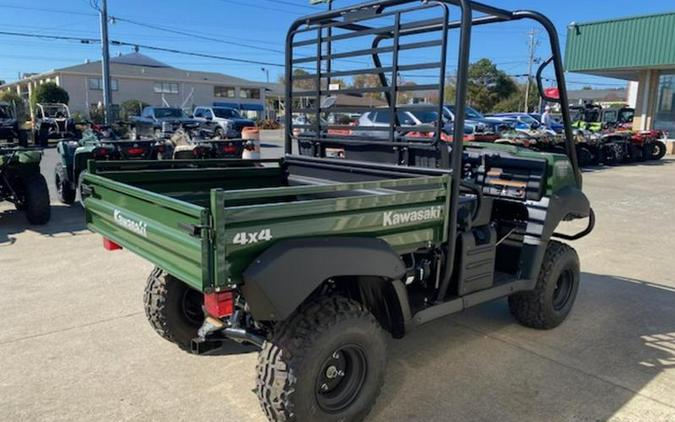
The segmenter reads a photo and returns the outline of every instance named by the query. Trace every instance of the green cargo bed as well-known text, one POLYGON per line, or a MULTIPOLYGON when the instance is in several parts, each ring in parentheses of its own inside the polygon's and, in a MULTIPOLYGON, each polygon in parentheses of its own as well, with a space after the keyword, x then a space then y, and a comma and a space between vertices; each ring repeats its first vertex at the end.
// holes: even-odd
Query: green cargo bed
POLYGON ((248 161, 238 160, 143 162, 91 162, 84 184, 87 227, 108 239, 134 252, 201 291, 209 291, 240 283, 242 271, 264 250, 273 243, 284 239, 335 236, 379 237, 402 254, 426 245, 444 243, 447 230, 449 172, 437 170, 403 170, 390 166, 365 168, 362 164, 334 160, 319 164, 310 159, 289 159, 248 161))

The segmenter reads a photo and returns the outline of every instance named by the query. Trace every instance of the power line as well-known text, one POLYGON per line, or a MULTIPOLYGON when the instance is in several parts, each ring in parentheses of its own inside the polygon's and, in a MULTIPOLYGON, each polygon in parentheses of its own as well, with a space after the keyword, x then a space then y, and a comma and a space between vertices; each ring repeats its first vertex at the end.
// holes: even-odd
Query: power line
POLYGON ((76 15, 93 17, 97 17, 97 14, 68 10, 41 8, 25 6, 21 6, 0 4, 0 8, 22 10, 38 12, 55 13, 61 14, 76 15))
POLYGON ((309 9, 315 10, 315 7, 304 4, 301 4, 288 1, 280 0, 262 0, 269 2, 277 4, 282 4, 299 7, 309 9))
POLYGON ((290 11, 286 9, 281 9, 264 6, 257 5, 244 2, 240 2, 233 0, 217 0, 223 3, 228 3, 251 8, 266 10, 272 11, 298 16, 298 14, 290 11))
POLYGON ((269 48, 236 42, 223 40, 218 38, 211 37, 178 30, 161 26, 135 21, 127 18, 123 18, 116 16, 111 16, 111 18, 117 21, 124 22, 138 26, 162 31, 190 37, 235 46, 255 49, 282 54, 286 53, 282 50, 269 48))
MULTIPOLYGON (((284 64, 242 59, 225 56, 194 52, 185 51, 176 49, 159 47, 123 41, 111 40, 109 44, 117 46, 127 46, 144 48, 150 50, 166 52, 197 57, 209 58, 227 61, 259 65, 281 67, 285 67, 284 64)), ((0 35, 14 36, 19 37, 28 38, 49 39, 67 41, 74 41, 86 44, 100 43, 100 39, 90 38, 82 38, 66 36, 39 34, 32 34, 4 31, 0 31, 0 35)))

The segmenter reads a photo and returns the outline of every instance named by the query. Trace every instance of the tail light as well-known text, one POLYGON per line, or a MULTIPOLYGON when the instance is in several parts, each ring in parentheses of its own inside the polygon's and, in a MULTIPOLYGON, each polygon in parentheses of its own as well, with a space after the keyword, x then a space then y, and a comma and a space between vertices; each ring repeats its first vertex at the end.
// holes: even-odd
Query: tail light
POLYGON ((133 156, 137 156, 142 155, 146 152, 145 148, 139 147, 131 147, 133 148, 128 148, 126 151, 128 155, 133 156))
POLYGON ((105 250, 112 251, 119 250, 123 249, 123 247, 107 238, 103 238, 103 245, 105 250))
POLYGON ((95 159, 107 159, 108 157, 108 151, 106 148, 98 147, 100 148, 96 148, 92 151, 92 155, 93 155, 95 159))
POLYGON ((232 315, 234 311, 234 296, 233 291, 226 291, 222 292, 204 294, 204 308, 206 313, 214 317, 221 318, 232 315))
POLYGON ((192 150, 193 157, 199 157, 197 158, 206 157, 208 154, 208 149, 204 147, 198 146, 192 150))
POLYGON ((222 149, 225 154, 235 154, 237 151, 237 149, 235 145, 231 143, 224 145, 222 149))

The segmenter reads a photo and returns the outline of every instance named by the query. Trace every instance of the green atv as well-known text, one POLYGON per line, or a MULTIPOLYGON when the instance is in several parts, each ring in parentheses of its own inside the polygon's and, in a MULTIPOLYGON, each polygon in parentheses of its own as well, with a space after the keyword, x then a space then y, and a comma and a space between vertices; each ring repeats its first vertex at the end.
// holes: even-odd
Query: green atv
POLYGON ((566 243, 590 234, 595 216, 582 189, 567 105, 567 95, 557 32, 550 20, 536 12, 503 10, 467 0, 424 2, 409 0, 381 0, 300 18, 292 24, 286 39, 285 156, 277 160, 183 160, 136 163, 125 161, 90 161, 82 187, 88 228, 102 235, 106 250, 127 249, 156 265, 146 281, 144 302, 147 320, 160 336, 187 351, 204 354, 233 341, 259 347, 256 390, 264 414, 271 421, 362 421, 373 405, 385 379, 388 337, 400 338, 425 323, 492 300, 507 300, 515 320, 530 328, 551 329, 563 323, 572 310, 580 285, 580 262, 576 251, 566 243), (541 65, 537 80, 542 94, 541 72, 553 62, 561 98, 545 100, 561 103, 565 131, 564 154, 538 152, 512 145, 463 143, 471 26, 528 19, 540 23, 548 34, 553 56, 541 65), (437 98, 444 98, 448 50, 459 51, 452 143, 444 142, 442 102, 428 124, 411 125, 398 113, 411 107, 397 102, 398 92, 435 90, 437 98), (331 94, 382 94, 389 108, 324 104, 330 79, 361 74, 381 74, 379 87, 329 89, 331 94), (435 70, 435 79, 423 84, 397 86, 399 70, 435 70), (356 126, 332 123, 325 115, 348 112, 374 114, 373 120, 360 119, 356 126), (333 59, 359 57, 373 60, 373 68, 347 70, 333 59), (587 218, 587 227, 574 235, 560 232, 561 222, 587 218), (459 49, 448 46, 448 31, 459 31, 459 49), (294 67, 321 69, 321 74, 298 75, 294 67), (293 123, 293 114, 313 114, 311 121, 293 123), (327 41, 349 41, 332 54, 327 41), (317 50, 316 56, 295 53, 309 46, 317 50), (394 56, 384 65, 380 53, 394 56), (296 141, 301 155, 292 154, 296 141))
POLYGON ((65 204, 73 204, 80 195, 79 190, 83 177, 86 172, 88 160, 131 160, 138 161, 162 159, 166 156, 171 157, 171 144, 167 141, 151 139, 137 140, 126 140, 120 139, 111 126, 88 123, 89 128, 85 130, 81 139, 74 139, 70 138, 59 141, 56 148, 59 158, 55 168, 55 185, 60 201, 65 204))
POLYGON ((24 212, 29 222, 35 225, 43 225, 49 221, 51 213, 49 193, 46 181, 40 172, 40 163, 42 156, 42 151, 16 147, 0 147, 0 200, 6 200, 15 204, 17 210, 24 212))

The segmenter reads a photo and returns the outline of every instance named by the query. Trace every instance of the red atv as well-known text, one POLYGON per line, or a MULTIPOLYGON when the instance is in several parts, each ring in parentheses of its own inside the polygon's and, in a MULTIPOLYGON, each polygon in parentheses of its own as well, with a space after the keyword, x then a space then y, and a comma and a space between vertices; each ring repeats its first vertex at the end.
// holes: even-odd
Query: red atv
POLYGON ((666 146, 662 139, 665 139, 667 136, 665 132, 658 130, 650 130, 646 131, 633 132, 631 138, 631 142, 641 150, 643 154, 643 160, 658 160, 664 157, 666 153, 666 146))

